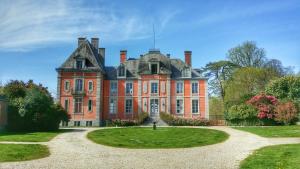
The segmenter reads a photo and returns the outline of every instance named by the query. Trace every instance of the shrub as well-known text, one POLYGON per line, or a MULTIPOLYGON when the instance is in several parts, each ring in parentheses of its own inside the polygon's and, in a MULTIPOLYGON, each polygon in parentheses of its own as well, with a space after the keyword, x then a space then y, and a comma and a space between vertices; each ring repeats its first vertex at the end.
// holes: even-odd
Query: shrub
POLYGON ((201 118, 189 118, 175 117, 169 114, 161 112, 160 114, 160 118, 164 121, 169 125, 174 126, 207 126, 209 125, 209 121, 205 119, 201 118))
POLYGON ((250 105, 242 104, 240 105, 235 105, 231 107, 228 111, 227 118, 229 120, 241 120, 252 119, 257 117, 257 109, 250 105))
POLYGON ((298 119, 298 112, 296 107, 293 102, 289 102, 291 101, 287 102, 281 102, 277 104, 275 111, 275 121, 276 121, 283 124, 288 125, 295 123, 298 119))
POLYGON ((275 96, 280 99, 281 99, 300 100, 300 77, 292 76, 286 76, 270 82, 266 87, 266 91, 267 93, 275 96))
POLYGON ((144 121, 148 119, 148 117, 149 117, 147 112, 143 112, 139 114, 137 119, 122 119, 122 120, 120 119, 106 120, 106 125, 107 127, 112 126, 136 126, 140 125, 145 122, 144 121))

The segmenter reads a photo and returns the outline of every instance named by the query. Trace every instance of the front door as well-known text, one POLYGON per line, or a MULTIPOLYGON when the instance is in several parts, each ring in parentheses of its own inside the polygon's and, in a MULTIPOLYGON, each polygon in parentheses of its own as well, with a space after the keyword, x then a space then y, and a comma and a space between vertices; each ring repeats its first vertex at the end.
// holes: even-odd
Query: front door
POLYGON ((158 116, 159 114, 159 113, 158 109, 159 111, 158 106, 158 99, 151 99, 150 102, 150 116, 154 117, 152 116, 158 116))

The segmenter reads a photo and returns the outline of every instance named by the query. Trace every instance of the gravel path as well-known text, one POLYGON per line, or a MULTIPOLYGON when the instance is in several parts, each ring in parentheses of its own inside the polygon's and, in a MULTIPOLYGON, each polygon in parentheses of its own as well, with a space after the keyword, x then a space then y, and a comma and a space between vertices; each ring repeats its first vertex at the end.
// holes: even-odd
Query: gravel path
POLYGON ((165 169, 169 168, 176 169, 182 168, 213 169, 231 169, 238 168, 239 162, 248 156, 253 150, 269 145, 295 143, 300 143, 300 138, 276 138, 272 139, 268 138, 263 138, 253 134, 237 130, 227 127, 207 127, 224 131, 230 134, 230 138, 224 142, 218 144, 194 148, 172 149, 134 149, 114 148, 93 143, 86 138, 86 133, 99 128, 88 128, 78 129, 74 131, 61 134, 56 137, 48 143, 42 143, 49 146, 51 153, 49 157, 32 161, 18 162, 0 163, 0 168, 3 169, 13 168, 20 169, 70 169, 98 169, 102 168, 106 169, 117 168, 136 168, 140 169, 145 168, 165 169))

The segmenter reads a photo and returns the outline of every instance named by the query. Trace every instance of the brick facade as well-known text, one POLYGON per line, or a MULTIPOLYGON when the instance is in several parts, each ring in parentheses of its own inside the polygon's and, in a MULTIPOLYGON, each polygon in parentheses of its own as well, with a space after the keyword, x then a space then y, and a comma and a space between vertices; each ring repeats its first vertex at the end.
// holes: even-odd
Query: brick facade
POLYGON ((69 57, 57 70, 58 73, 57 96, 61 105, 67 110, 71 117, 70 126, 100 126, 105 120, 118 119, 136 119, 141 112, 147 112, 152 117, 158 117, 160 112, 164 112, 187 118, 201 117, 202 118, 208 118, 208 108, 207 79, 202 77, 198 70, 192 68, 192 55, 191 51, 184 51, 185 62, 179 59, 170 58, 169 54, 165 55, 161 54, 159 50, 151 50, 138 58, 127 58, 127 50, 120 50, 120 62, 118 66, 114 67, 105 65, 105 48, 98 48, 98 38, 92 38, 91 42, 84 38, 78 38, 78 47, 69 57))

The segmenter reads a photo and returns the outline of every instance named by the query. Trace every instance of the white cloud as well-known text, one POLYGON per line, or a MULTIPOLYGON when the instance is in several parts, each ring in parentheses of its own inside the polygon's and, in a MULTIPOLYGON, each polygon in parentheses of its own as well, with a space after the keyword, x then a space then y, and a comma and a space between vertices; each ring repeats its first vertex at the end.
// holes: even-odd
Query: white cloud
POLYGON ((10 0, 3 0, 0 5, 0 50, 5 51, 26 51, 42 47, 60 42, 74 42, 74 38, 81 36, 94 36, 99 37, 108 41, 119 41, 148 38, 148 37, 152 36, 152 23, 158 21, 158 25, 163 29, 175 14, 174 12, 167 15, 163 15, 158 19, 148 16, 135 14, 127 12, 121 11, 112 7, 103 6, 90 8, 86 6, 82 2, 67 0, 53 0, 39 1, 29 0, 25 1, 21 0, 17 0, 12 3, 10 0))

